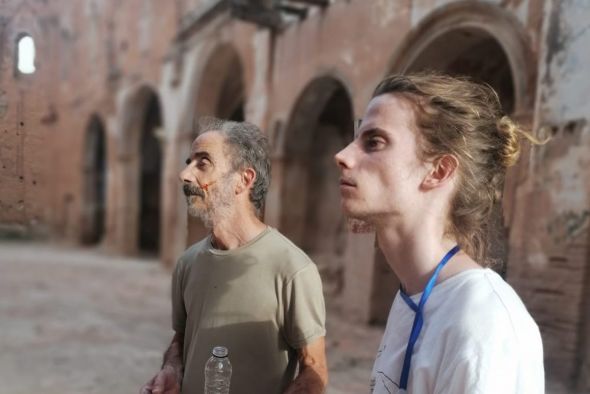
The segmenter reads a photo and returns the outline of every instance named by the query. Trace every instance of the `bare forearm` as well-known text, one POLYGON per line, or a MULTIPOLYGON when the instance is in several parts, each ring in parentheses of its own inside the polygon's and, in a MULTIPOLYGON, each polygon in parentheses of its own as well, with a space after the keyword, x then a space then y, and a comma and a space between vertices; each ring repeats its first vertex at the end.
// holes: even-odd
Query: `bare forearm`
POLYGON ((170 368, 174 371, 177 376, 179 383, 182 382, 183 372, 183 346, 184 338, 183 334, 175 333, 175 334, 169 347, 164 354, 163 360, 162 369, 166 368, 170 368))
POLYGON ((301 371, 297 377, 291 384, 285 392, 285 394, 321 394, 325 392, 327 381, 327 371, 318 368, 306 367, 301 371))

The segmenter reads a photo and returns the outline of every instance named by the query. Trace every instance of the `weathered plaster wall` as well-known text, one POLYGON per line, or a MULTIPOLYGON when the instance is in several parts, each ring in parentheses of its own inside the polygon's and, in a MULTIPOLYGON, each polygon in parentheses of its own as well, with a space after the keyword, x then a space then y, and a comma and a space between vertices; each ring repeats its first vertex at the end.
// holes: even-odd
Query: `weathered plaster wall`
POLYGON ((547 2, 543 49, 540 58, 539 88, 535 116, 536 130, 548 133, 553 138, 544 146, 534 149, 527 164, 527 179, 519 190, 516 202, 514 226, 510 242, 511 250, 508 280, 514 284, 541 327, 545 346, 547 369, 564 381, 577 382, 581 392, 590 390, 589 375, 588 279, 590 268, 590 174, 590 130, 589 126, 590 104, 590 82, 585 71, 590 58, 587 50, 590 37, 590 4, 582 1, 558 1, 547 2))

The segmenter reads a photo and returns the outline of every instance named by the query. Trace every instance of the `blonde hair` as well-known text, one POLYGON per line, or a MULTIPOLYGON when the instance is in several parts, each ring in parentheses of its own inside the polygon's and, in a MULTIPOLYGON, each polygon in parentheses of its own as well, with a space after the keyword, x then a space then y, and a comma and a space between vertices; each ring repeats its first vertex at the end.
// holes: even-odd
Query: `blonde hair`
POLYGON ((373 93, 373 97, 388 94, 401 95, 412 103, 415 110, 416 125, 421 139, 421 154, 425 160, 434 160, 448 154, 455 156, 459 163, 459 180, 450 208, 447 234, 453 235, 464 251, 483 265, 489 265, 488 254, 491 217, 496 203, 500 201, 504 184, 506 169, 517 162, 523 138, 535 144, 543 143, 503 114, 498 94, 488 85, 480 84, 463 77, 454 77, 430 72, 410 75, 392 75, 380 82, 373 93))

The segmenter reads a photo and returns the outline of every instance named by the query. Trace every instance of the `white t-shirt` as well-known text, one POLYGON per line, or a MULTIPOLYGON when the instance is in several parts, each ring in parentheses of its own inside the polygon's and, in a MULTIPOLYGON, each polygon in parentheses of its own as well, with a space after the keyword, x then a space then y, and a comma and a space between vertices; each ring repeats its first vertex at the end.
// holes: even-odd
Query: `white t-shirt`
MULTIPOLYGON (((513 289, 496 273, 489 269, 471 269, 457 274, 435 286, 424 308, 424 324, 414 348, 409 376, 407 393, 420 394, 446 393, 453 394, 473 394, 484 393, 497 394, 522 393, 531 394, 544 393, 544 375, 542 342, 538 327, 513 289)), ((376 394, 395 394, 399 392, 399 384, 404 357, 415 314, 405 302, 398 291, 391 308, 385 332, 377 354, 371 377, 371 393, 376 394)), ((410 297, 418 305, 422 293, 410 297)))

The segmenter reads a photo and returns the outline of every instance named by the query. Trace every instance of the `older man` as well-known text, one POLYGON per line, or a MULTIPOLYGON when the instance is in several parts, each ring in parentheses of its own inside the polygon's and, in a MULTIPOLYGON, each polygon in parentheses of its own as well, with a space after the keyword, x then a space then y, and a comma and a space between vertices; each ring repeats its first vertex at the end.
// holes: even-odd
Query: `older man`
POLYGON ((171 345, 165 354, 162 368, 156 376, 142 388, 142 393, 202 393, 204 389, 204 367, 213 347, 220 344, 227 347, 233 368, 231 394, 322 393, 327 383, 327 372, 325 354, 325 310, 320 277, 314 263, 297 247, 277 231, 260 221, 260 214, 270 181, 270 164, 267 140, 257 127, 252 124, 209 119, 201 124, 199 136, 193 141, 191 153, 180 176, 187 199, 189 214, 200 218, 211 231, 209 236, 189 248, 179 259, 172 279, 173 328, 175 332, 171 345))

